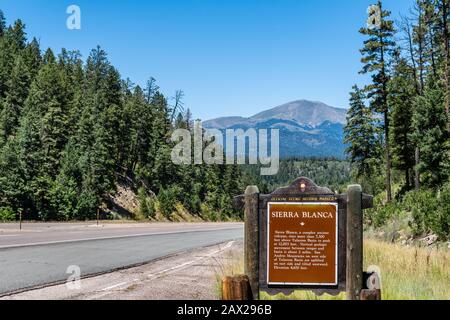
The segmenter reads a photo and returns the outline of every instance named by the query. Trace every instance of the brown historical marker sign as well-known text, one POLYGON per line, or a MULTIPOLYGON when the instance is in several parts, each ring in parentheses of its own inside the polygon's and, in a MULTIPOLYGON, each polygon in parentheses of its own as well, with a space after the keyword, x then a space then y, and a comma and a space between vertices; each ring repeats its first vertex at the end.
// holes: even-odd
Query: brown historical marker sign
POLYGON ((318 186, 307 177, 300 177, 289 186, 280 188, 269 194, 260 194, 256 187, 247 188, 245 196, 235 197, 235 208, 242 208, 245 204, 245 265, 255 299, 259 297, 259 292, 265 292, 271 295, 283 294, 289 295, 296 290, 307 290, 319 295, 326 294, 337 295, 344 291, 354 296, 360 294, 356 291, 363 279, 361 260, 362 236, 361 231, 362 221, 362 210, 373 207, 373 197, 357 192, 357 188, 349 188, 349 194, 336 194, 328 188, 318 186))
POLYGON ((269 202, 267 210, 268 233, 267 242, 267 285, 272 286, 324 286, 329 287, 338 285, 338 206, 337 202, 269 202))

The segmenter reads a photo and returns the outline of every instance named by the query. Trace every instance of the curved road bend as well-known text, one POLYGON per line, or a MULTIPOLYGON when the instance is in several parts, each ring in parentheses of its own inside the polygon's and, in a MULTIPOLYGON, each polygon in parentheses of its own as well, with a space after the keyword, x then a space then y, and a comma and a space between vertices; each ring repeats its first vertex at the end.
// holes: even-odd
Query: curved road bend
POLYGON ((0 225, 0 295, 54 283, 64 281, 71 275, 66 273, 68 266, 80 266, 82 277, 106 272, 147 262, 173 254, 188 250, 220 243, 230 240, 243 238, 243 224, 163 224, 109 225, 98 227, 86 224, 47 224, 25 225, 25 230, 19 233, 10 225, 0 225))

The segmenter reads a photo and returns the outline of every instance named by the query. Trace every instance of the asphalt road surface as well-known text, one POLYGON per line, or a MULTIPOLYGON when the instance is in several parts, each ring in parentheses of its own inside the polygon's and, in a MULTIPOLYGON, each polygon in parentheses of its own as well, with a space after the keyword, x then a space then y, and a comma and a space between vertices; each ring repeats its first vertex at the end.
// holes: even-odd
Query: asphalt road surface
POLYGON ((0 295, 66 281, 71 274, 67 273, 69 267, 76 266, 80 268, 82 277, 103 273, 156 260, 176 253, 220 243, 230 240, 243 238, 243 224, 209 224, 138 224, 102 225, 98 227, 94 224, 25 224, 23 231, 17 231, 17 226, 9 224, 0 224, 0 295))
POLYGON ((0 297, 0 303, 4 300, 133 300, 196 300, 215 300, 220 299, 220 294, 217 289, 218 279, 225 275, 236 266, 241 265, 243 257, 243 240, 233 240, 221 244, 172 255, 167 258, 161 259, 136 267, 82 279, 76 287, 67 287, 66 282, 62 284, 0 297))

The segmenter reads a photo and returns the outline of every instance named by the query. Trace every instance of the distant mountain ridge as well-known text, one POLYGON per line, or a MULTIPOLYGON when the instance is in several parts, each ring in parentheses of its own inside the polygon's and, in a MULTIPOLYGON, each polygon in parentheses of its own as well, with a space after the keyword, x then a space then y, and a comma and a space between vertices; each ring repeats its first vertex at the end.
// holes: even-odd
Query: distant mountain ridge
POLYGON ((343 142, 343 129, 346 123, 346 118, 347 110, 338 108, 332 107, 321 102, 317 102, 305 100, 297 100, 262 112, 248 118, 236 116, 237 117, 226 117, 209 120, 204 122, 203 126, 207 128, 223 130, 228 129, 242 129, 246 130, 251 128, 260 129, 280 129, 280 152, 282 157, 331 157, 344 158, 345 146, 343 142))

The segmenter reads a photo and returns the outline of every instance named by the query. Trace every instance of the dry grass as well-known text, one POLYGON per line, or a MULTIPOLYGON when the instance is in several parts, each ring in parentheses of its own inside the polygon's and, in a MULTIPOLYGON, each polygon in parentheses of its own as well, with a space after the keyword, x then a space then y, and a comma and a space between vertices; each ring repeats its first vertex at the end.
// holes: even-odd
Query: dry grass
MULTIPOLYGON (((379 267, 381 271, 383 300, 450 300, 450 251, 446 248, 437 249, 436 247, 432 248, 406 247, 373 240, 365 240, 364 257, 364 266, 365 270, 371 266, 375 266, 379 267)), ((328 295, 317 296, 310 292, 302 291, 298 291, 289 296, 279 295, 272 297, 264 293, 260 296, 264 300, 341 300, 345 299, 345 293, 336 297, 328 295)), ((229 275, 242 274, 243 266, 243 258, 240 256, 235 256, 232 261, 229 260, 230 265, 217 277, 219 281, 223 275, 229 275)), ((220 292, 220 286, 218 286, 218 292, 220 292)))
POLYGON ((244 272, 244 261, 243 256, 241 250, 230 250, 232 251, 227 251, 227 253, 216 258, 215 257, 217 267, 216 268, 216 284, 215 289, 217 297, 221 297, 222 293, 222 279, 227 276, 231 276, 242 275, 244 272))
POLYGON ((373 240, 366 240, 364 253, 365 269, 372 265, 376 265, 381 269, 382 285, 382 294, 384 300, 450 300, 450 251, 446 248, 439 249, 435 247, 431 248, 407 247, 380 242, 373 240))

